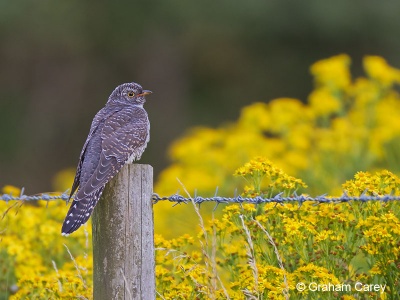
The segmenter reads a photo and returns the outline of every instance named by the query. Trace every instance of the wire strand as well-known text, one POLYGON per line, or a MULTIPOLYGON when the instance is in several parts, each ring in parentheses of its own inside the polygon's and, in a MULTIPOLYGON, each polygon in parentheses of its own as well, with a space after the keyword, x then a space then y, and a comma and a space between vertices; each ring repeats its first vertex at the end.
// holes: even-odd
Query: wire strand
MULTIPOLYGON (((354 201, 368 202, 369 201, 381 201, 385 202, 390 201, 400 201, 400 196, 388 195, 380 195, 372 196, 366 195, 366 190, 361 196, 349 196, 345 191, 341 196, 337 197, 328 196, 326 194, 314 197, 306 195, 299 195, 295 194, 289 197, 284 197, 282 192, 270 198, 266 198, 258 196, 253 198, 240 196, 232 197, 225 197, 214 195, 216 196, 210 197, 194 196, 193 198, 185 197, 179 194, 175 194, 168 196, 160 196, 154 192, 152 199, 154 204, 161 201, 167 201, 178 204, 183 203, 188 203, 192 201, 197 204, 212 202, 219 204, 228 203, 248 203, 252 204, 273 203, 281 204, 288 203, 297 203, 301 206, 304 202, 311 201, 317 203, 340 203, 354 201)), ((23 201, 39 201, 37 200, 52 201, 60 200, 69 201, 69 195, 66 193, 56 194, 44 193, 30 196, 24 194, 22 189, 20 196, 16 196, 5 194, 0 195, 0 200, 7 202, 16 200, 23 201)))

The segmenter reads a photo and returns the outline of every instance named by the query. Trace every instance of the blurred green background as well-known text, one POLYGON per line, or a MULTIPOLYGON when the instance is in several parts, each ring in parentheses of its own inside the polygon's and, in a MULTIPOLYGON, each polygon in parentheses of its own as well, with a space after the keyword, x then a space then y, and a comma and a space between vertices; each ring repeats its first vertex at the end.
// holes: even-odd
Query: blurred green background
POLYGON ((151 141, 141 161, 153 165, 156 176, 168 163, 167 150, 169 143, 194 125, 215 125, 235 120, 244 105, 257 101, 267 101, 279 97, 293 97, 306 100, 313 84, 307 69, 314 61, 340 53, 348 53, 353 59, 353 75, 361 74, 361 58, 368 53, 383 56, 394 67, 400 67, 400 1, 343 0, 331 1, 310 0, 304 1, 229 0, 217 1, 142 1, 94 2, 73 0, 63 1, 1 0, 0 7, 0 186, 7 184, 26 187, 28 194, 52 190, 51 179, 57 171, 70 167, 75 168, 93 116, 105 103, 112 90, 120 83, 134 81, 155 93, 148 98, 146 106, 151 122, 151 141))

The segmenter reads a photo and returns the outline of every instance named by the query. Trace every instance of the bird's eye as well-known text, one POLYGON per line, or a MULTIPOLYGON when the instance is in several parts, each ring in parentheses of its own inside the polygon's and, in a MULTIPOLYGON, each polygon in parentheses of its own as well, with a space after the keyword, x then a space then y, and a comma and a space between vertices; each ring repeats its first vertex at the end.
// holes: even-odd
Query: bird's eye
POLYGON ((133 91, 129 91, 127 94, 129 98, 131 98, 135 96, 135 93, 133 91))

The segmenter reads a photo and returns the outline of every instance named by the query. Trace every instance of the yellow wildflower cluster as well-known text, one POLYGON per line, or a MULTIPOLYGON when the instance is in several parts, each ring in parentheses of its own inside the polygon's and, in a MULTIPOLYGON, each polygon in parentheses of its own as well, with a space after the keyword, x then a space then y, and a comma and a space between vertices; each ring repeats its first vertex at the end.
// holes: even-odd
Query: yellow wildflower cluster
MULTIPOLYGON (((366 56, 363 60, 365 75, 354 79, 350 72, 351 60, 349 56, 343 54, 321 60, 312 65, 310 69, 316 86, 310 93, 308 99, 279 98, 266 102, 258 102, 244 107, 236 121, 215 128, 199 127, 189 130, 186 135, 174 142, 168 151, 172 164, 162 171, 156 182, 155 191, 161 195, 170 195, 182 190, 176 178, 180 180, 191 194, 214 195, 217 186, 219 195, 233 195, 236 189, 245 189, 246 195, 255 195, 253 184, 239 180, 231 175, 236 169, 257 156, 265 157, 287 173, 306 182, 309 187, 307 192, 312 195, 324 194, 337 195, 342 193, 341 184, 352 177, 357 172, 363 170, 390 169, 393 173, 400 172, 400 161, 397 153, 400 148, 400 96, 398 92, 398 70, 388 65, 383 58, 376 56, 366 56)), ((160 216, 156 221, 156 228, 168 236, 172 232, 183 234, 182 228, 187 228, 195 216, 189 208, 181 205, 173 208, 166 203, 155 207, 156 213, 160 216), (172 225, 169 217, 172 213, 175 221, 172 225), (168 228, 167 233, 162 229, 168 228)))
MULTIPOLYGON (((349 293, 342 291, 333 293, 329 299, 359 299, 352 296, 385 299, 400 288, 398 277, 400 262, 400 205, 396 202, 381 203, 377 202, 361 203, 324 204, 316 205, 310 201, 301 206, 294 204, 276 205, 272 203, 257 206, 250 204, 225 206, 220 218, 211 219, 197 237, 186 234, 174 239, 165 239, 160 234, 155 234, 157 292, 161 299, 246 299, 254 297, 268 299, 285 299, 285 294, 294 299, 303 299, 311 295, 309 291, 296 291, 297 282, 325 284, 386 282, 388 286, 384 293, 353 291, 349 293)), ((34 206, 13 201, 8 204, 0 202, 4 217, 1 221, 0 259, 3 272, 0 278, 1 296, 8 296, 12 299, 69 299, 74 298, 91 299, 92 279, 91 233, 84 228, 67 239, 60 236, 59 232, 65 208, 62 202, 40 202, 34 206)), ((273 165, 260 157, 240 169, 242 174, 252 171, 253 176, 265 176, 260 170, 269 170, 273 165)), ((390 178, 389 182, 396 182, 397 177, 387 171, 377 172, 381 178, 390 178)), ((369 182, 375 175, 358 173, 353 177, 369 182)), ((16 195, 19 191, 8 186, 7 191, 13 190, 16 195)), ((385 191, 376 189, 377 193, 385 191)))
POLYGON ((386 61, 383 58, 375 56, 369 56, 364 59, 364 68, 369 76, 373 79, 377 81, 377 82, 385 87, 391 87, 394 83, 400 84, 400 71, 388 65, 386 61))
POLYGON ((360 220, 357 225, 357 229, 361 230, 366 242, 359 247, 361 248, 369 259, 368 263, 371 268, 369 272, 372 276, 379 276, 385 279, 386 282, 394 282, 393 286, 399 285, 399 279, 398 274, 400 266, 400 225, 399 212, 397 208, 393 209, 382 209, 382 207, 375 207, 377 213, 360 220))
MULTIPOLYGON (((7 204, 0 200, 0 299, 7 299, 27 299, 48 299, 73 298, 80 296, 91 299, 92 289, 92 268, 91 227, 87 226, 76 234, 72 240, 62 237, 60 233, 60 228, 65 212, 66 207, 64 202, 50 202, 40 201, 34 204, 12 201, 7 204), (11 292, 16 293, 11 296, 11 292)), ((2 192, 16 196, 20 194, 19 189, 7 185, 2 192)))
POLYGON ((321 285, 339 285, 346 283, 353 287, 352 291, 335 291, 330 294, 326 293, 324 299, 360 299, 366 298, 387 299, 400 288, 398 277, 400 262, 399 244, 400 238, 400 224, 398 218, 400 211, 400 206, 397 202, 385 203, 359 203, 325 204, 317 205, 308 201, 300 207, 296 204, 287 204, 280 206, 271 203, 256 207, 250 204, 225 206, 222 218, 210 220, 205 228, 206 234, 202 233, 198 235, 202 251, 194 250, 185 242, 177 244, 176 253, 165 246, 163 260, 168 255, 174 255, 173 264, 163 270, 165 278, 158 278, 166 288, 157 290, 164 299, 183 299, 197 295, 198 299, 227 299, 226 294, 232 299, 284 299, 285 292, 292 299, 314 298, 321 294, 307 290, 301 291, 296 290, 296 284, 302 282, 306 284, 313 283, 321 285), (379 282, 387 283, 386 290, 381 292, 371 291, 356 291, 353 286, 358 282, 368 283, 379 282), (176 286, 182 287, 181 291, 172 291, 176 286), (182 284, 186 289, 184 294, 179 294, 183 289, 182 284), (188 273, 178 272, 179 269, 188 273))
POLYGON ((400 163, 395 151, 400 145, 400 97, 395 86, 400 83, 400 71, 388 65, 383 58, 375 56, 365 56, 364 67, 367 76, 353 79, 350 72, 351 60, 347 55, 339 55, 316 62, 311 67, 311 72, 314 77, 315 87, 310 94, 307 102, 289 98, 278 98, 267 103, 259 102, 243 108, 239 118, 235 123, 226 124, 214 129, 203 127, 193 129, 173 144, 169 151, 172 164, 161 173, 155 189, 159 194, 173 194, 181 187, 176 181, 178 177, 190 192, 196 190, 201 194, 214 192, 217 185, 222 193, 230 195, 239 183, 230 177, 238 165, 242 165, 253 157, 260 156, 266 157, 289 173, 306 181, 310 186, 310 193, 316 194, 337 191, 340 183, 345 181, 357 171, 378 168, 390 168, 394 171, 400 171, 400 163))
POLYGON ((269 197, 273 196, 273 192, 284 192, 287 196, 295 192, 301 187, 306 188, 306 184, 300 179, 288 175, 281 169, 277 167, 269 160, 263 157, 256 157, 245 164, 234 172, 234 175, 243 177, 252 186, 245 186, 244 191, 244 196, 251 197, 260 196, 260 195, 269 197), (261 188, 262 185, 267 187, 267 191, 262 191, 261 188), (263 183, 264 179, 266 179, 268 183, 263 183))
POLYGON ((350 195, 360 196, 361 194, 378 196, 394 194, 398 194, 400 191, 400 179, 396 175, 391 172, 387 170, 383 170, 375 173, 374 175, 368 172, 357 172, 353 180, 346 181, 342 186, 345 191, 350 195))

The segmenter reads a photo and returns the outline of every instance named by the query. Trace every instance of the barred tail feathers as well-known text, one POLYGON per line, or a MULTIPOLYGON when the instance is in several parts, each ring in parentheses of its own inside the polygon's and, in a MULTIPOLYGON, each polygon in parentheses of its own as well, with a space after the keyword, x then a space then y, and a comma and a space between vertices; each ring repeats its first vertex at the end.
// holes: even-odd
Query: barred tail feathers
POLYGON ((104 189, 104 186, 83 198, 78 200, 74 200, 69 209, 66 217, 63 223, 62 230, 62 235, 67 236, 75 231, 82 225, 86 223, 90 217, 92 213, 94 208, 99 200, 104 189))

